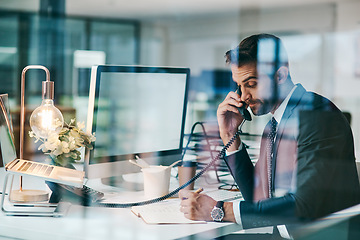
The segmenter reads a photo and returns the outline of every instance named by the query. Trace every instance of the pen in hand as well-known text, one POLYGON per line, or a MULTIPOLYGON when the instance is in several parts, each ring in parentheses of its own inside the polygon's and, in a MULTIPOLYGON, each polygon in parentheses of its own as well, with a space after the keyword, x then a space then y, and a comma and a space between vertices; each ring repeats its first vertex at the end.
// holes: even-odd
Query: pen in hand
POLYGON ((199 193, 198 194, 202 192, 204 189, 202 188, 200 188, 196 190, 195 193, 199 193))
MULTIPOLYGON (((200 188, 196 190, 195 193, 199 194, 200 193, 205 189, 202 188, 200 188)), ((182 200, 186 200, 188 198, 184 197, 183 196, 182 200)))

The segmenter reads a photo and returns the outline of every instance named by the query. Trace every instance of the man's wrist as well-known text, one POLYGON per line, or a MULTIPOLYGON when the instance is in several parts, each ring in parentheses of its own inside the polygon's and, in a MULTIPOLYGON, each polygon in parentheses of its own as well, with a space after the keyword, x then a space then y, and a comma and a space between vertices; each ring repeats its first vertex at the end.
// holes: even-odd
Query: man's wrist
POLYGON ((240 141, 240 146, 238 147, 239 148, 233 151, 228 151, 227 149, 226 153, 226 156, 229 156, 238 152, 239 151, 241 151, 243 147, 243 143, 241 142, 240 141))
MULTIPOLYGON (((227 150, 229 151, 229 152, 238 150, 241 143, 241 141, 239 137, 237 137, 232 143, 227 150)), ((233 136, 232 136, 228 138, 222 138, 224 145, 228 144, 231 140, 233 136)))
MULTIPOLYGON (((233 132, 226 132, 220 131, 220 136, 224 143, 225 145, 226 143, 224 142, 227 142, 235 135, 237 131, 233 132)), ((239 138, 240 137, 236 138, 239 139, 239 138)))
POLYGON ((235 219, 234 213, 233 210, 233 203, 231 202, 225 202, 223 206, 224 214, 224 216, 223 221, 230 222, 236 222, 235 219))

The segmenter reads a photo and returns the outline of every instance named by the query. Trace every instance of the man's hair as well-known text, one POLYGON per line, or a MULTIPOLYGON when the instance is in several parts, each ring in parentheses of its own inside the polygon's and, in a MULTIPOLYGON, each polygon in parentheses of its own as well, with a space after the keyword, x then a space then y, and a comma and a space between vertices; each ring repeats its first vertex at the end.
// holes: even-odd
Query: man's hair
POLYGON ((273 35, 269 34, 262 33, 262 34, 253 35, 246 38, 235 48, 226 52, 225 56, 227 64, 237 64, 239 68, 244 65, 254 63, 258 65, 263 64, 275 67, 275 71, 281 66, 288 66, 288 59, 286 51, 281 39, 273 35))

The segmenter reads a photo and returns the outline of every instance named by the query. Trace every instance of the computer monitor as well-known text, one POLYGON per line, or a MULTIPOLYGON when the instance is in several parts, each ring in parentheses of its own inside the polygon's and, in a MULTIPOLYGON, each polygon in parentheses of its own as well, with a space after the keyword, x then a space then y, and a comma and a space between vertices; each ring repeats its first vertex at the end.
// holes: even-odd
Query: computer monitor
POLYGON ((96 139, 93 150, 87 151, 85 159, 85 171, 87 179, 106 178, 140 171, 140 168, 129 163, 128 159, 135 159, 136 155, 152 164, 160 165, 168 165, 177 160, 181 160, 187 102, 187 90, 190 70, 186 68, 160 67, 130 66, 99 65, 92 67, 88 110, 87 131, 95 133, 96 139))

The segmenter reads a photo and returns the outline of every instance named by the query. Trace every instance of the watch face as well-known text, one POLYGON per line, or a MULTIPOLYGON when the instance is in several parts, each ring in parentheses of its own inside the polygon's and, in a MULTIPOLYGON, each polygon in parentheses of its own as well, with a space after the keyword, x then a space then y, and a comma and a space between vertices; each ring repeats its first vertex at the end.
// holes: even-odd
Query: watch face
POLYGON ((214 221, 222 221, 223 217, 224 217, 224 213, 222 209, 217 207, 213 207, 215 208, 211 211, 211 216, 214 221))

